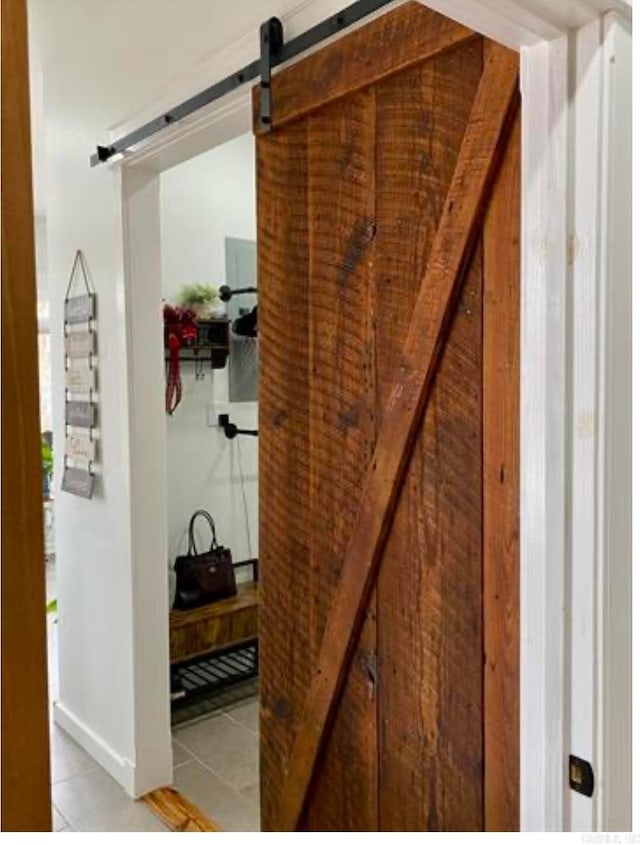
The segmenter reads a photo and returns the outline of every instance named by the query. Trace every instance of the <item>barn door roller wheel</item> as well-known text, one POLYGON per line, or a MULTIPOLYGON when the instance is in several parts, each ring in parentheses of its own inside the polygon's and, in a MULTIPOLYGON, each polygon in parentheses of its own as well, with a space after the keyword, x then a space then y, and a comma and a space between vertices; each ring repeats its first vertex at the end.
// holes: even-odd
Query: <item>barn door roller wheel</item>
POLYGON ((278 17, 272 17, 261 25, 260 32, 260 123, 265 130, 269 130, 272 122, 271 101, 271 71, 282 49, 284 40, 282 23, 278 17))

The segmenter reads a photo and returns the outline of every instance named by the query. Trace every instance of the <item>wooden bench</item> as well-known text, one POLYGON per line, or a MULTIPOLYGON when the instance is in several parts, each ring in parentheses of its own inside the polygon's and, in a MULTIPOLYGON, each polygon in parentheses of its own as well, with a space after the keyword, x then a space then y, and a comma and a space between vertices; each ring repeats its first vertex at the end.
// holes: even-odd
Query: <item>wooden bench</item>
POLYGON ((192 610, 180 611, 173 610, 170 614, 170 661, 172 665, 206 655, 220 649, 227 648, 255 640, 258 635, 258 585, 257 581, 238 584, 238 592, 236 596, 218 601, 192 610))
POLYGON ((171 663, 181 663, 222 648, 241 644, 258 637, 258 585, 254 580, 244 584, 238 584, 238 595, 191 610, 172 610, 169 619, 169 651, 171 663))
POLYGON ((208 699, 227 688, 255 678, 258 671, 258 558, 234 562, 235 571, 251 567, 253 581, 239 583, 237 595, 191 610, 170 612, 171 705, 173 711, 203 698, 208 699))

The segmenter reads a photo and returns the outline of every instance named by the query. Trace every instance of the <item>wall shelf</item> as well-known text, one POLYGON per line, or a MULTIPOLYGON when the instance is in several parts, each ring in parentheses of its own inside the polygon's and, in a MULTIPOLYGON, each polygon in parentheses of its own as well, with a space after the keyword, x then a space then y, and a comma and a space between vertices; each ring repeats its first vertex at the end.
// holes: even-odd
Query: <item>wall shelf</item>
MULTIPOLYGON (((223 369, 226 365, 230 350, 229 337, 229 322, 228 317, 197 320, 198 328, 198 337, 192 344, 182 347, 179 352, 181 364, 190 362, 203 365, 209 363, 212 369, 223 369)), ((169 362, 170 357, 165 347, 165 362, 169 362)))

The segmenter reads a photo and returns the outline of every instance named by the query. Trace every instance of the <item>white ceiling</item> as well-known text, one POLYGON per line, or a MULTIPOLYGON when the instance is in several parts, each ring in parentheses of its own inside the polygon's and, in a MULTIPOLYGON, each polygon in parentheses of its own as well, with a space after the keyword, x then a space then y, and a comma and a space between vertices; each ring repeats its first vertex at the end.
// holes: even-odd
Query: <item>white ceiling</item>
POLYGON ((247 33, 255 32, 257 56, 259 24, 270 15, 283 16, 299 7, 310 5, 310 1, 279 0, 149 0, 29 0, 32 62, 34 67, 44 69, 46 90, 46 68, 53 58, 58 62, 67 58, 70 67, 81 67, 91 63, 91 89, 100 99, 100 112, 108 127, 126 119, 127 113, 136 114, 148 103, 157 100, 167 87, 174 87, 181 79, 189 76, 195 68, 247 33), (123 96, 128 109, 123 113, 123 96), (189 56, 189 63, 185 67, 185 56, 189 56))
POLYGON ((255 38, 255 56, 259 51, 258 28, 268 15, 287 16, 301 8, 315 5, 323 18, 323 3, 316 0, 136 0, 28 0, 32 106, 32 132, 34 153, 36 214, 44 214, 44 187, 39 175, 42 171, 45 110, 48 127, 53 120, 70 132, 80 118, 84 125, 94 123, 102 133, 139 115, 148 106, 193 77, 194 71, 243 37, 255 38), (69 77, 68 102, 57 95, 54 115, 42 106, 47 100, 47 80, 53 68, 57 77, 66 66, 69 77), (76 68, 85 69, 80 80, 76 68))
MULTIPOLYGON (((323 17, 323 0, 166 0, 28 0, 31 36, 31 57, 35 68, 46 68, 52 58, 69 57, 70 67, 86 66, 86 62, 77 60, 79 56, 92 61, 91 88, 100 92, 102 114, 110 114, 113 124, 127 118, 121 108, 124 94, 132 114, 138 114, 145 104, 158 99, 167 87, 190 75, 195 68, 243 36, 255 32, 257 54, 258 27, 267 16, 277 15, 284 19, 303 7, 313 7, 323 17), (190 65, 185 67, 185 54, 190 57, 190 65)), ((631 0, 515 0, 495 0, 494 4, 484 3, 498 7, 547 5, 557 11, 560 24, 562 9, 570 9, 578 24, 580 16, 577 11, 610 6, 627 6, 631 0)))

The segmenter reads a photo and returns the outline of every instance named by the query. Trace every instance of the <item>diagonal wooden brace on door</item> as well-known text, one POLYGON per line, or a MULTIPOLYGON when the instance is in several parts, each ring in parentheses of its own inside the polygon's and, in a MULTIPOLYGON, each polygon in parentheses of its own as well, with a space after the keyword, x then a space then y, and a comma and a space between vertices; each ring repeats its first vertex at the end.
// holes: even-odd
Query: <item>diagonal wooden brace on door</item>
POLYGON ((397 378, 386 408, 374 454, 323 637, 319 655, 283 785, 276 830, 291 831, 297 830, 318 760, 327 739, 399 501, 403 481, 421 427, 443 347, 448 334, 468 264, 476 242, 485 209, 517 106, 518 57, 498 45, 491 45, 462 142, 438 228, 405 341, 397 378))

